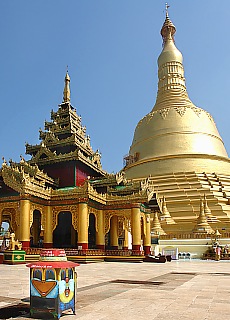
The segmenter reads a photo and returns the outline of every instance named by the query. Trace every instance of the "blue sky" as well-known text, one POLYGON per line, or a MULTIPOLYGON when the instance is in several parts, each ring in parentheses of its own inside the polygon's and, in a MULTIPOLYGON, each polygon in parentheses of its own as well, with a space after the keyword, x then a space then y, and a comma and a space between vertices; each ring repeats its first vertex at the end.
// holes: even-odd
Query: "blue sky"
MULTIPOLYGON (((25 142, 32 144, 39 143, 39 128, 44 128, 44 120, 50 120, 50 109, 57 110, 58 104, 62 102, 62 95, 67 64, 71 80, 71 103, 82 117, 82 122, 91 138, 92 148, 101 150, 103 168, 110 172, 117 172, 122 168, 124 155, 128 153, 132 140, 135 127, 139 120, 151 110, 155 102, 157 87, 157 60, 162 48, 160 30, 165 18, 165 1, 159 0, 38 0, 7 0, 0 2, 0 30, 1 52, 0 72, 1 112, 0 139, 0 155, 19 162, 19 155, 25 152, 25 142)), ((178 30, 175 37, 177 47, 183 53, 186 82, 189 95, 194 104, 210 112, 214 118, 227 150, 230 154, 229 124, 230 60, 229 22, 230 0, 215 1, 211 0, 175 0, 170 2, 169 15, 178 30)))

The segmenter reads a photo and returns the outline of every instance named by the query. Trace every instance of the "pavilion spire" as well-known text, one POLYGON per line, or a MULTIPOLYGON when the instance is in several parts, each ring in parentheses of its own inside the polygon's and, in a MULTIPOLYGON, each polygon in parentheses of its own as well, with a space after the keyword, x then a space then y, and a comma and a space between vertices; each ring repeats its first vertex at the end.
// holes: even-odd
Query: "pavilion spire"
POLYGON ((70 101, 70 77, 68 73, 68 67, 67 70, 65 78, 65 84, 63 94, 63 103, 69 103, 70 101))

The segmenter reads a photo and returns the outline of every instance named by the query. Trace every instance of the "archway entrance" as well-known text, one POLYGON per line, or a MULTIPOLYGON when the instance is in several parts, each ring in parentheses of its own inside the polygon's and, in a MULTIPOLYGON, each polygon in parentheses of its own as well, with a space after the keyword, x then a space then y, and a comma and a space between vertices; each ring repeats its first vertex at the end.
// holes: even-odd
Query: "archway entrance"
POLYGON ((96 249, 96 230, 95 225, 96 221, 95 216, 94 214, 90 213, 89 217, 89 221, 88 236, 88 248, 91 249, 96 249))
POLYGON ((9 221, 3 221, 1 225, 1 232, 2 234, 0 235, 4 235, 7 231, 8 233, 9 228, 10 230, 10 225, 9 221))
POLYGON ((53 233, 53 246, 56 248, 67 248, 76 247, 77 241, 77 233, 74 229, 72 225, 72 216, 71 212, 60 212, 58 216, 58 224, 56 228, 53 233))
POLYGON ((2 226, 7 234, 7 237, 9 237, 9 234, 13 232, 15 233, 17 238, 19 238, 19 236, 17 232, 18 230, 16 222, 16 214, 15 209, 11 208, 7 208, 2 211, 2 223, 1 228, 2 226))
POLYGON ((30 244, 31 247, 42 247, 43 240, 41 236, 41 212, 38 210, 34 210, 33 215, 33 221, 30 232, 31 233, 30 244))

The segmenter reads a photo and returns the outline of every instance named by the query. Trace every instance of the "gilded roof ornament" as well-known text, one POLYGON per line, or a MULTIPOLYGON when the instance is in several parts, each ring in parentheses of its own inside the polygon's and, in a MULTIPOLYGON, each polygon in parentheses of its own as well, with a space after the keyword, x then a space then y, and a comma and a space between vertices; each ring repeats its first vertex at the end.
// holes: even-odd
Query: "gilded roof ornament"
POLYGON ((65 84, 63 94, 63 103, 69 103, 70 101, 70 77, 68 73, 68 67, 67 70, 65 78, 65 84))
POLYGON ((163 39, 163 45, 165 44, 168 39, 172 39, 174 42, 174 35, 176 31, 176 29, 174 25, 170 19, 169 17, 168 10, 169 6, 170 7, 166 2, 166 16, 165 21, 163 25, 161 30, 161 34, 163 39))

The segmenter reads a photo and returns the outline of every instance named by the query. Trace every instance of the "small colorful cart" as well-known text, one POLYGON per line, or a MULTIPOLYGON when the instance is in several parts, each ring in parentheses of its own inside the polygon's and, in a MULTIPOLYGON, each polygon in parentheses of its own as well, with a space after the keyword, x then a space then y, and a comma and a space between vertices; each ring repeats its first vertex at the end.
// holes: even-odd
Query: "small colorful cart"
POLYGON ((65 250, 61 249, 43 249, 41 252, 39 261, 34 263, 26 264, 30 269, 30 311, 31 315, 36 312, 48 312, 53 314, 53 316, 59 319, 61 316, 63 311, 70 309, 75 313, 76 286, 77 282, 77 275, 75 267, 80 265, 78 264, 67 260, 65 250))

